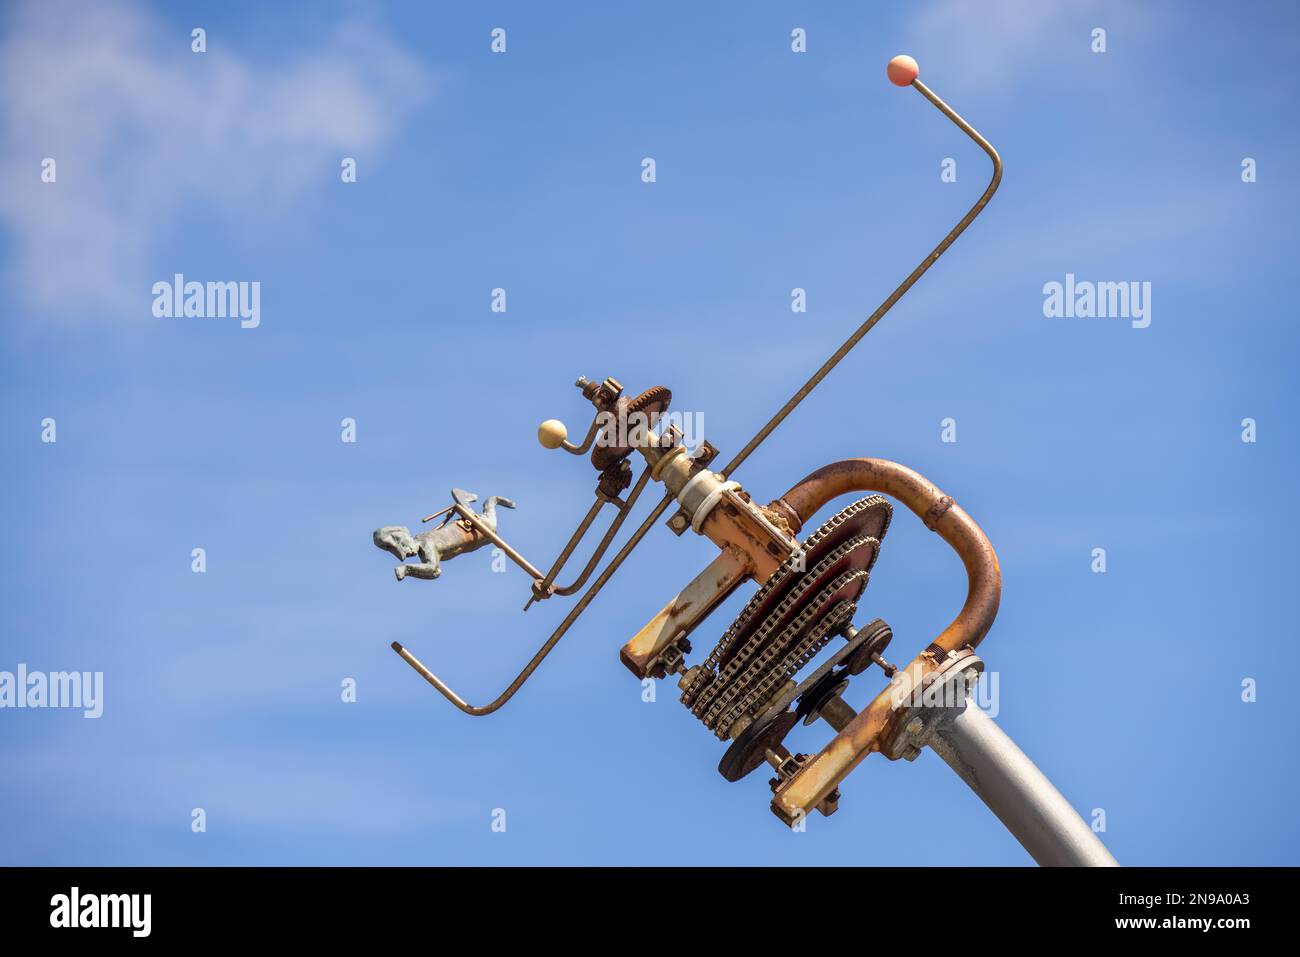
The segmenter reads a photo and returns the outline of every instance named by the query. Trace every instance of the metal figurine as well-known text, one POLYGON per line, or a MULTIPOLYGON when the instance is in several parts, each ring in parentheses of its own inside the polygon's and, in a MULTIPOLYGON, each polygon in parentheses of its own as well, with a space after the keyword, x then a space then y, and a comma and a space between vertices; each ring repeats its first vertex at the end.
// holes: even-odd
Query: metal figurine
POLYGON ((398 558, 401 563, 393 569, 398 582, 409 576, 429 580, 437 579, 441 573, 441 562, 478 549, 493 539, 486 532, 495 532, 497 523, 496 510, 498 505, 512 509, 517 507, 512 500, 499 496, 488 497, 475 520, 464 516, 461 509, 472 511, 469 507, 478 497, 461 489, 451 489, 454 504, 422 520, 426 522, 443 514, 447 516, 437 528, 412 536, 407 526, 393 525, 381 527, 373 533, 373 544, 398 558), (405 558, 420 557, 420 563, 406 563, 405 558), (451 522, 453 515, 461 516, 455 522, 451 522))
POLYGON ((927 747, 938 753, 1042 864, 1114 865, 1115 858, 1027 757, 970 702, 984 664, 974 651, 992 627, 1000 602, 1001 576, 996 551, 972 517, 925 477, 900 464, 876 458, 850 458, 813 471, 779 497, 762 506, 733 478, 736 470, 927 271, 983 210, 1002 181, 1002 161, 988 141, 918 79, 916 61, 901 55, 886 70, 894 85, 913 88, 985 152, 992 164, 990 181, 975 203, 917 266, 722 469, 709 468, 719 453, 709 442, 689 453, 671 419, 656 432, 640 425, 666 413, 673 395, 658 385, 632 397, 615 378, 576 381, 597 414, 580 445, 569 442, 564 423, 549 419, 537 429, 540 445, 581 457, 594 445, 590 463, 600 473, 593 504, 545 574, 497 536, 489 507, 479 517, 458 497, 449 509, 461 517, 456 526, 411 538, 405 528, 390 526, 375 532, 375 543, 401 558, 419 552, 424 564, 398 567, 398 576, 437 577, 439 560, 492 541, 532 578, 530 603, 573 594, 585 585, 649 481, 663 485, 664 496, 601 570, 512 683, 487 705, 471 705, 397 642, 392 649, 457 709, 477 717, 497 711, 520 689, 658 520, 675 505, 665 524, 677 536, 690 530, 716 544, 719 554, 621 648, 620 661, 640 680, 677 676, 683 707, 728 746, 718 769, 728 781, 738 781, 765 764, 773 770, 771 811, 795 828, 814 810, 828 816, 838 808, 841 782, 869 755, 912 761, 927 747), (900 503, 956 551, 966 570, 966 599, 951 623, 905 664, 892 665, 882 657, 894 633, 882 618, 858 628, 851 624, 894 513, 888 498, 900 503), (690 665, 691 635, 730 595, 747 582, 758 586, 749 602, 707 655, 690 665), (557 576, 606 504, 618 513, 574 583, 557 587, 557 576), (782 742, 798 721, 828 725, 836 734, 816 755, 792 754, 782 742), (874 665, 889 682, 858 711, 844 699, 850 684, 874 676, 874 665), (809 520, 834 498, 869 493, 807 533, 809 520), (634 482, 631 461, 637 457, 645 464, 634 482))

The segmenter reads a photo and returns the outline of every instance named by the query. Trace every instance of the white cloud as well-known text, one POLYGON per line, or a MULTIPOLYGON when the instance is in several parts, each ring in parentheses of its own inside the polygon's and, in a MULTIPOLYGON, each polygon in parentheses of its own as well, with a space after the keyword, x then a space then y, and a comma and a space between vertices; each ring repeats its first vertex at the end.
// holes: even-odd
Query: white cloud
POLYGON ((91 4, 33 2, 9 8, 0 52, 0 213, 13 251, 4 277, 29 310, 102 314, 106 308, 137 307, 148 291, 147 259, 185 204, 199 201, 222 216, 289 206, 308 187, 337 179, 342 156, 372 155, 432 87, 430 75, 387 34, 367 23, 343 22, 331 38, 259 63, 235 48, 229 35, 209 33, 207 54, 191 53, 189 29, 168 25, 134 4, 116 1, 91 4), (59 180, 53 186, 39 181, 43 157, 55 158, 59 180))

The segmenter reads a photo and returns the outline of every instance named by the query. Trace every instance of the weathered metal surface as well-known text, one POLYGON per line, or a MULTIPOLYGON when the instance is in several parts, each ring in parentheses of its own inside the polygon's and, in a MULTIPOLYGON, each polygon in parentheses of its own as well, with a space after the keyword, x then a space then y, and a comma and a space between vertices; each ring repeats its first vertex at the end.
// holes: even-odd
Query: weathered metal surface
POLYGON ((719 765, 718 770, 728 781, 737 781, 761 764, 767 751, 774 751, 790 729, 803 717, 805 724, 829 710, 825 717, 838 731, 842 725, 836 723, 846 710, 845 725, 854 712, 837 696, 855 673, 855 661, 865 649, 878 642, 882 629, 888 632, 888 626, 878 620, 860 632, 847 629, 848 640, 821 665, 796 686, 792 681, 737 735, 719 765))
POLYGON ((384 526, 374 531, 372 538, 375 545, 398 558, 401 563, 394 568, 398 582, 408 576, 428 580, 437 579, 441 573, 441 562, 475 550, 494 540, 497 506, 515 508, 515 502, 501 496, 492 496, 485 501, 481 515, 473 513, 470 505, 478 496, 460 489, 452 489, 453 505, 434 514, 429 519, 454 511, 461 519, 455 522, 447 520, 439 527, 413 536, 406 526, 384 526), (420 563, 408 564, 403 559, 419 556, 420 563))
POLYGON ((651 675, 654 662, 670 644, 689 635, 698 624, 735 590, 738 585, 749 577, 750 565, 746 556, 734 549, 726 549, 716 558, 626 643, 620 651, 620 659, 637 677, 643 679, 651 675))
POLYGON ((470 529, 493 543, 505 555, 534 579, 540 578, 542 573, 521 554, 495 532, 495 522, 489 524, 480 516, 475 514, 469 507, 458 502, 455 506, 455 510, 470 529))
POLYGON ((603 471, 613 464, 627 457, 637 447, 636 434, 640 428, 652 428, 660 415, 668 410, 672 396, 671 391, 662 386, 653 386, 630 400, 625 395, 617 399, 606 418, 610 419, 597 438, 591 453, 591 461, 596 470, 603 471))
POLYGON ((956 706, 966 700, 968 692, 984 669, 984 663, 972 649, 965 648, 938 658, 936 667, 927 673, 907 697, 894 697, 895 706, 879 737, 876 749, 891 760, 914 760, 927 738, 932 726, 945 707, 956 706))
MULTIPOLYGON (((816 587, 849 570, 869 570, 878 553, 879 541, 889 526, 891 506, 877 495, 846 508, 823 525, 769 575, 702 665, 693 669, 689 681, 684 682, 682 702, 701 718, 719 690, 736 679, 744 662, 763 652, 762 646, 780 638, 785 627, 818 592, 816 587), (744 655, 744 660, 735 662, 737 655, 744 655)), ((725 724, 705 722, 723 735, 730 730, 725 724)), ((864 577, 854 593, 846 598, 853 601, 865 583, 864 577)), ((773 666, 783 663, 784 659, 768 660, 773 666)), ((782 520, 781 529, 790 527, 782 520)))
POLYGON ((865 583, 866 573, 860 570, 847 572, 816 590, 795 615, 766 645, 764 649, 734 671, 730 680, 712 686, 715 692, 710 699, 697 702, 693 710, 720 739, 732 738, 801 669, 850 621, 856 609, 852 596, 860 592, 865 583))
POLYGON ((854 459, 835 463, 809 475, 772 505, 785 513, 792 527, 799 527, 827 502, 840 495, 864 491, 880 492, 899 500, 922 519, 931 519, 935 531, 959 554, 968 573, 967 599, 958 615, 942 633, 905 668, 899 670, 888 688, 884 690, 816 755, 779 788, 771 804, 776 815, 791 824, 820 803, 879 743, 879 737, 894 712, 897 698, 938 668, 946 652, 975 647, 989 630, 1000 602, 1001 576, 996 554, 981 530, 969 516, 923 476, 899 464, 879 459, 854 459))
POLYGON ((864 491, 880 492, 901 502, 924 520, 936 503, 948 499, 947 505, 933 522, 933 529, 958 553, 967 571, 969 584, 966 602, 957 617, 935 640, 934 644, 945 651, 978 644, 990 627, 997 612, 1001 589, 1001 576, 996 554, 987 538, 966 512, 920 474, 900 464, 881 459, 863 458, 841 461, 817 470, 798 483, 773 504, 784 509, 798 527, 826 503, 841 495, 864 491))
POLYGON ((798 541, 789 536, 758 507, 751 502, 743 491, 728 490, 723 493, 720 501, 702 525, 701 533, 722 548, 734 547, 749 555, 753 563, 755 579, 762 581, 771 575, 797 548, 798 541))
POLYGON ((870 570, 877 557, 880 543, 888 530, 892 509, 883 498, 875 496, 853 504, 830 519, 802 544, 797 552, 784 562, 776 573, 769 577, 722 640, 718 664, 724 666, 730 658, 731 654, 802 579, 804 575, 817 570, 822 562, 850 543, 856 546, 845 554, 845 562, 832 566, 834 575, 851 567, 870 570))
POLYGON ((793 711, 785 710, 764 715, 749 725, 736 739, 724 754, 718 766, 719 773, 729 782, 739 781, 765 762, 767 753, 781 746, 784 739, 797 722, 797 716, 793 711))

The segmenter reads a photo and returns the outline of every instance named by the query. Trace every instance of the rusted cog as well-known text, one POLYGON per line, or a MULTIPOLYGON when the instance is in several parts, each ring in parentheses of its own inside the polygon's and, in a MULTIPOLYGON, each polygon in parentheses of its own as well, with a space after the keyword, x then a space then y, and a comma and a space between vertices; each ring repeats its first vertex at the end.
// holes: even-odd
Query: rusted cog
MULTIPOLYGON (((702 696, 710 699, 717 691, 705 692, 717 681, 728 664, 749 642, 754 633, 764 625, 772 614, 796 589, 807 572, 817 570, 820 563, 847 543, 863 536, 872 540, 866 553, 853 556, 853 565, 869 570, 875 559, 879 543, 887 531, 893 508, 882 496, 874 495, 852 504, 831 518, 804 541, 801 552, 791 556, 760 588, 725 633, 681 696, 682 703, 694 711, 702 696), (863 557, 867 559, 865 566, 858 564, 863 557)), ((775 631, 769 623, 769 635, 775 631)))
POLYGON ((693 708, 693 712, 722 738, 727 737, 734 722, 744 714, 755 714, 778 691, 785 679, 792 677, 851 619, 856 600, 867 584, 867 572, 860 568, 849 568, 830 580, 820 579, 816 587, 797 595, 787 616, 784 606, 770 618, 759 635, 760 647, 748 660, 719 675, 719 680, 693 708), (774 633, 769 630, 773 623, 779 623, 780 630, 774 633))
POLYGON ((854 565, 866 558, 865 570, 869 570, 874 563, 880 543, 889 525, 892 509, 888 501, 879 496, 872 496, 855 503, 831 518, 804 542, 802 561, 797 554, 768 580, 772 587, 764 587, 732 626, 735 630, 718 660, 718 667, 724 667, 749 636, 794 588, 805 573, 817 570, 820 563, 851 540, 864 537, 873 539, 866 554, 855 557, 854 565))
POLYGON ((596 469, 602 471, 629 455, 633 451, 630 444, 613 444, 626 438, 629 430, 628 418, 636 412, 646 416, 652 421, 668 409, 672 396, 671 391, 664 386, 653 386, 631 399, 622 396, 617 402, 613 411, 616 419, 617 433, 610 436, 610 426, 605 428, 594 444, 591 455, 591 462, 596 469))

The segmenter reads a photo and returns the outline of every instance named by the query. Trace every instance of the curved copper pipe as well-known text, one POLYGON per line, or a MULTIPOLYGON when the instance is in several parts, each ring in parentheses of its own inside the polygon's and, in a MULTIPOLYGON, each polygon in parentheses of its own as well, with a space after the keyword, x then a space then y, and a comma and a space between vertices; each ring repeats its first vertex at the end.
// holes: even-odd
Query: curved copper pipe
POLYGON ((996 553, 984 533, 965 511, 924 477, 903 465, 882 459, 862 458, 839 461, 817 470, 803 479, 770 506, 781 510, 796 532, 827 502, 845 493, 867 491, 885 494, 903 503, 944 539, 960 556, 968 574, 968 590, 965 603, 957 616, 934 641, 932 646, 947 651, 977 646, 991 626, 1000 604, 1001 575, 996 553))
POLYGON ((900 464, 880 459, 864 458, 841 461, 813 472, 770 506, 784 516, 796 533, 807 519, 831 499, 849 492, 874 491, 902 501, 959 554, 968 573, 968 597, 958 615, 929 646, 895 674, 890 686, 878 694, 866 709, 856 716, 773 797, 772 809, 789 824, 816 807, 878 745, 880 737, 896 710, 896 697, 920 685, 927 673, 935 669, 947 652, 977 645, 989 630, 1000 604, 1001 574, 995 551, 979 527, 963 510, 924 477, 900 464))

